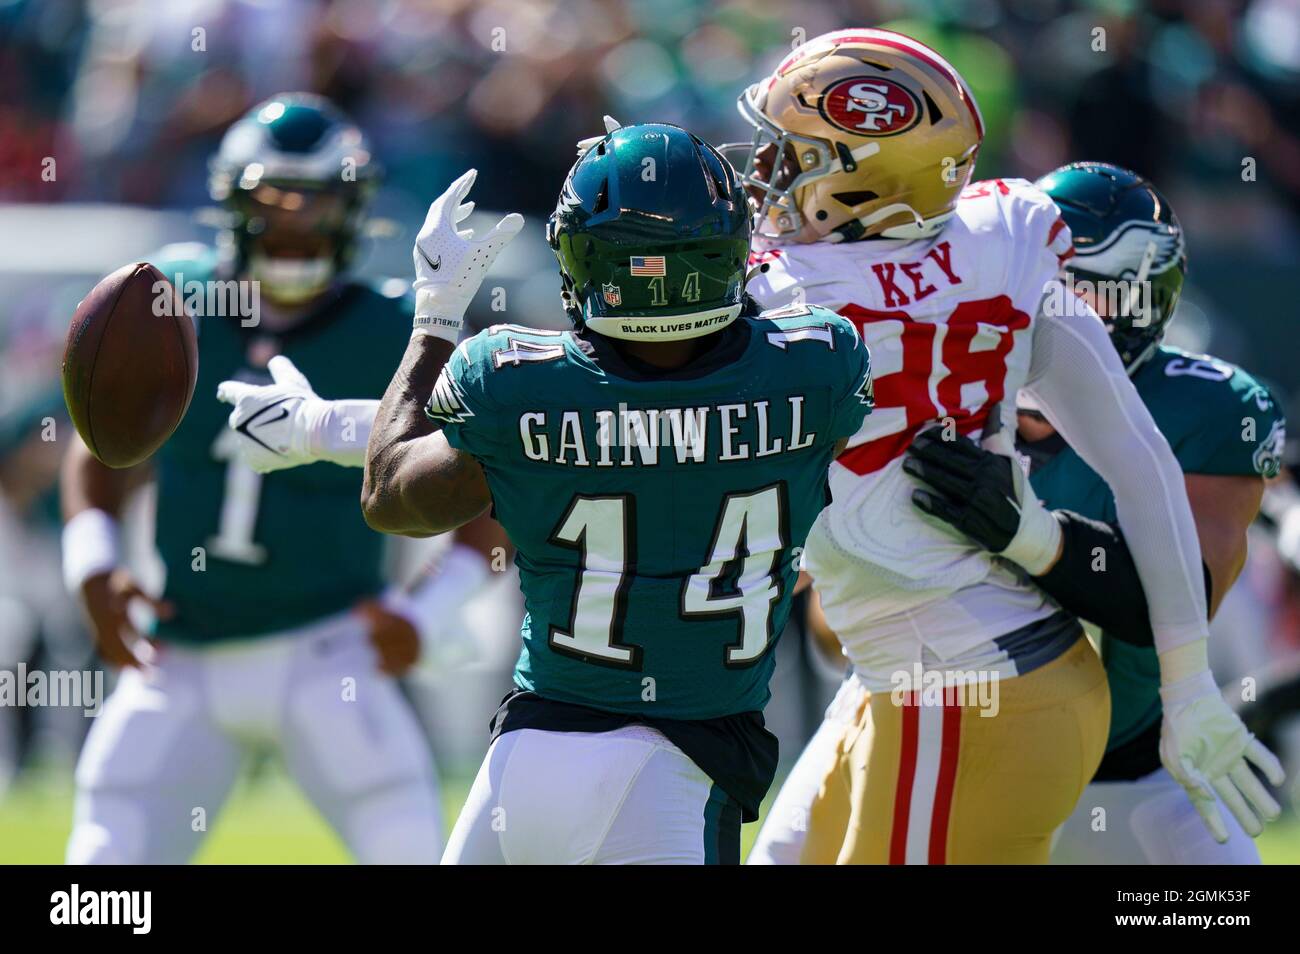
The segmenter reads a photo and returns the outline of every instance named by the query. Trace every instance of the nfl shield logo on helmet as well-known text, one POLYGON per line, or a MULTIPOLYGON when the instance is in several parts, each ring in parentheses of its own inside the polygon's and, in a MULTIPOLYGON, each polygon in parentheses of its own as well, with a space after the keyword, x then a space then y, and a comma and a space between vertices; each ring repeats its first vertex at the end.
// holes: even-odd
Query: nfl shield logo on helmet
POLYGON ((622 300, 620 287, 611 283, 604 283, 602 286, 603 297, 605 301, 609 306, 616 307, 620 305, 622 300))

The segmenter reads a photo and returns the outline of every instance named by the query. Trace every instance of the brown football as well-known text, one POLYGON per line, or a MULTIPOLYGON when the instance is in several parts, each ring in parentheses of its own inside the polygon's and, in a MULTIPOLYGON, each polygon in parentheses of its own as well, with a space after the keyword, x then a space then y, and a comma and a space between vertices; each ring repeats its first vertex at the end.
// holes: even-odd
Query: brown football
POLYGON ((195 388, 198 364, 196 332, 173 285, 155 268, 146 262, 127 265, 102 279, 78 305, 68 332, 62 367, 64 396, 72 421, 91 452, 103 463, 114 468, 128 467, 147 459, 169 438, 186 413, 195 388))

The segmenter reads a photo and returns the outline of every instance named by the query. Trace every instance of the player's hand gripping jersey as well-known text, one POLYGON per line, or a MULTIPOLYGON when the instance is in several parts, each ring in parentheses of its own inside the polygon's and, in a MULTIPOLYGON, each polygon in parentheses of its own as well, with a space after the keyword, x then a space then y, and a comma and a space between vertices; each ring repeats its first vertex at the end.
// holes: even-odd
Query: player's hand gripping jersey
MULTIPOLYGON (((901 469, 902 453, 922 428, 938 425, 977 439, 1001 427, 1013 434, 1012 398, 1021 386, 1036 390, 1090 456, 1115 461, 1121 450, 1116 432, 1132 432, 1143 464, 1160 465, 1150 448, 1160 439, 1150 421, 1130 417, 1118 378, 1124 373, 1094 315, 1074 307, 1057 316, 1042 316, 1044 297, 1071 251, 1071 236, 1052 200, 1023 179, 976 182, 963 192, 947 225, 933 238, 909 242, 880 240, 784 245, 756 252, 754 262, 765 269, 751 280, 750 291, 768 307, 801 300, 830 307, 854 321, 873 355, 877 408, 832 467, 833 504, 821 515, 810 537, 807 566, 819 585, 828 622, 841 637, 862 677, 875 689, 888 688, 890 674, 930 660, 1022 672, 1032 660, 1017 655, 1054 651, 1052 635, 1037 624, 1059 612, 1050 598, 1023 584, 1016 571, 911 505, 914 483, 901 469), (1079 398, 1107 384, 1115 403, 1104 412, 1080 406, 1079 398), (999 639, 1021 631, 1031 640, 999 639)), ((1204 630, 1193 613, 1169 599, 1158 609, 1172 625, 1204 630)), ((1179 563, 1170 575, 1191 573, 1179 563)))
POLYGON ((786 622, 803 540, 827 500, 826 470, 836 442, 857 431, 870 407, 869 355, 849 322, 823 309, 798 307, 776 314, 741 318, 719 334, 713 350, 678 373, 631 367, 600 334, 545 333, 510 325, 495 326, 462 343, 447 364, 428 407, 452 446, 473 454, 484 467, 498 519, 511 530, 527 607, 515 683, 550 700, 677 720, 710 719, 763 708, 774 658, 769 651, 786 622))

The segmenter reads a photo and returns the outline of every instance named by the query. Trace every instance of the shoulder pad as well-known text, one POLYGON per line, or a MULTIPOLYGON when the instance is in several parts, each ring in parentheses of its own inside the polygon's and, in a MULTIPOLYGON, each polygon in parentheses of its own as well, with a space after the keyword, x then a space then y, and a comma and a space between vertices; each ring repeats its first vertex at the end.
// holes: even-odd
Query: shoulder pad
POLYGON ((214 247, 198 242, 184 242, 165 245, 146 259, 171 281, 175 282, 175 277, 178 273, 192 280, 204 280, 214 272, 217 264, 217 253, 214 247))

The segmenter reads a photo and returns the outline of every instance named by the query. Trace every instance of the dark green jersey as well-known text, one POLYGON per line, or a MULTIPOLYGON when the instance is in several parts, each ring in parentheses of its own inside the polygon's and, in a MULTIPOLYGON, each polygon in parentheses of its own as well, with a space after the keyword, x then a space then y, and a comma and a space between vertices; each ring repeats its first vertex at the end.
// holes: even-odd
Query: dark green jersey
MULTIPOLYGON (((157 627, 160 638, 193 643, 254 636, 293 628, 343 609, 382 589, 383 537, 367 528, 359 507, 360 471, 321 463, 259 476, 233 458, 233 443, 240 438, 226 427, 231 408, 215 399, 218 382, 230 378, 270 384, 265 364, 277 352, 288 356, 323 396, 381 397, 409 338, 412 305, 401 293, 391 297, 362 284, 347 284, 316 314, 292 330, 275 335, 263 326, 243 328, 241 318, 211 315, 197 319, 199 367, 195 396, 183 422, 154 458, 158 485, 156 543, 166 570, 165 598, 176 604, 176 616, 157 627)), ((184 296, 216 277, 216 254, 206 246, 188 245, 166 248, 153 262, 184 296)))
MULTIPOLYGON (((1268 391, 1244 370, 1212 357, 1162 346, 1133 374, 1133 382, 1186 474, 1274 476, 1279 468, 1284 434, 1284 420, 1268 391)), ((1102 633, 1101 650, 1111 690, 1112 712, 1108 750, 1128 744, 1160 720, 1159 669, 1154 648, 1132 646, 1102 633)), ((1070 510, 1091 518, 1115 524, 1117 515, 1114 498, 1107 483, 1084 463, 1072 449, 1066 447, 1049 460, 1034 467, 1031 478, 1034 490, 1049 508, 1070 510)))
POLYGON ((711 719, 763 708, 768 698, 774 644, 786 621, 805 535, 828 498, 827 471, 836 441, 855 433, 870 408, 869 358, 851 324, 824 309, 795 307, 757 317, 742 317, 718 335, 707 353, 675 373, 631 366, 601 335, 494 326, 460 345, 446 366, 429 406, 451 444, 481 460, 499 519, 515 544, 526 611, 515 683, 545 698, 610 711, 681 720, 711 719))

